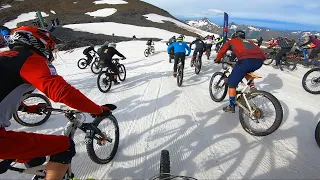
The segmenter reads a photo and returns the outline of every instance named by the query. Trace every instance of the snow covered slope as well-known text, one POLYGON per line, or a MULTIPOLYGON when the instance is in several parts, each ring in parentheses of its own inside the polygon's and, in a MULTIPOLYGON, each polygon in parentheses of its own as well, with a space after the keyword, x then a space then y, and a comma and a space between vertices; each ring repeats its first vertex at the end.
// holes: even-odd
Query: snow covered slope
MULTIPOLYGON (((12 28, 16 28, 18 23, 31 20, 36 19, 36 12, 31 12, 27 13, 24 13, 20 15, 15 19, 5 23, 4 26, 5 26, 11 29, 12 28)), ((41 12, 42 16, 45 17, 50 16, 44 12, 41 12)))
MULTIPOLYGON (((320 101, 319 96, 311 95, 304 91, 301 85, 301 78, 307 70, 299 66, 295 72, 284 72, 265 65, 255 73, 264 77, 256 82, 256 86, 273 94, 281 101, 284 112, 284 118, 281 127, 274 133, 266 137, 255 137, 250 135, 243 130, 238 119, 238 112, 231 114, 222 112, 222 108, 228 104, 227 99, 220 103, 216 103, 211 100, 208 90, 209 80, 214 72, 221 70, 221 65, 213 63, 213 56, 210 61, 203 59, 203 68, 199 75, 195 75, 194 69, 189 66, 190 58, 186 59, 185 74, 182 88, 177 87, 176 79, 172 77, 173 64, 169 64, 165 43, 155 43, 156 54, 148 58, 143 57, 143 52, 146 47, 144 40, 118 43, 118 50, 126 56, 128 60, 120 61, 127 67, 127 79, 119 85, 112 87, 110 92, 104 94, 99 91, 96 84, 97 76, 92 74, 89 69, 79 70, 76 64, 78 59, 82 57, 83 48, 77 49, 72 53, 59 52, 60 58, 54 62, 58 72, 71 84, 99 104, 110 103, 116 104, 119 108, 113 112, 119 123, 120 129, 120 145, 115 159, 107 165, 98 165, 90 161, 87 155, 83 139, 83 133, 79 131, 76 140, 77 155, 74 157, 72 166, 76 176, 81 179, 89 178, 104 179, 148 179, 159 172, 160 151, 167 148, 171 154, 171 172, 175 174, 188 175, 200 179, 319 179, 320 173, 319 148, 314 141, 314 129, 320 117, 319 111, 320 101)), ((14 122, 10 129, 53 134, 60 134, 67 121, 62 115, 53 115, 43 126, 29 128, 23 127, 14 122)), ((30 176, 11 172, 0 175, 0 179, 23 179, 30 178, 30 176)), ((54 103, 55 108, 59 105, 54 103)))
MULTIPOLYGON (((78 24, 74 24, 64 25, 63 27, 72 29, 76 31, 91 32, 89 33, 99 34, 103 34, 110 35, 114 34, 117 36, 127 37, 131 38, 134 34, 137 38, 157 38, 162 39, 166 41, 172 37, 173 35, 178 36, 179 34, 168 31, 162 29, 151 27, 133 26, 135 25, 117 23, 113 22, 105 22, 103 23, 94 23, 78 24)), ((194 40, 194 37, 189 36, 185 36, 185 40, 189 42, 194 40)))

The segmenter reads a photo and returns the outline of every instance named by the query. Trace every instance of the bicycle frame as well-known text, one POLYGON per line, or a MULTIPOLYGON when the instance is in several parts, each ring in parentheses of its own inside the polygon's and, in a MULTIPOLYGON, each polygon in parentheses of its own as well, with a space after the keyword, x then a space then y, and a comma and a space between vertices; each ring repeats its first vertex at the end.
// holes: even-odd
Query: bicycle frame
MULTIPOLYGON (((67 136, 71 139, 73 139, 75 133, 78 128, 82 130, 86 134, 85 138, 85 142, 87 142, 87 138, 93 136, 92 130, 93 131, 105 138, 108 142, 112 142, 111 138, 105 136, 99 129, 95 127, 90 123, 84 123, 86 119, 86 117, 82 112, 70 110, 66 110, 50 108, 43 108, 43 111, 53 111, 65 113, 65 117, 69 120, 63 131, 62 135, 67 136)), ((9 166, 8 170, 16 171, 17 172, 27 174, 36 175, 32 178, 35 179, 42 177, 45 177, 45 172, 47 163, 44 163, 44 164, 30 168, 25 169, 13 167, 14 164, 9 166)), ((66 173, 67 177, 72 177, 73 175, 72 176, 71 162, 66 173)))
MULTIPOLYGON (((246 85, 243 81, 243 79, 240 83, 245 87, 240 91, 237 91, 236 98, 237 105, 244 110, 251 116, 252 116, 254 112, 251 107, 247 98, 246 95, 248 93, 248 89, 250 88, 249 84, 255 79, 253 78, 249 79, 246 85), (237 100, 242 96, 245 102, 245 105, 242 104, 237 100)), ((230 66, 222 73, 228 78, 231 73, 233 68, 234 67, 230 66)), ((232 64, 226 63, 230 65, 232 64)))

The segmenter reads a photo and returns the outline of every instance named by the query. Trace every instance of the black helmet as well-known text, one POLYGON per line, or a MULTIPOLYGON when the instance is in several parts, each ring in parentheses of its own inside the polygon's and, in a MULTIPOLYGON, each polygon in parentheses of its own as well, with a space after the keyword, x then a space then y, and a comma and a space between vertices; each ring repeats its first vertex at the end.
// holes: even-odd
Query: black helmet
POLYGON ((231 38, 234 39, 232 38, 237 38, 238 37, 242 39, 245 39, 245 32, 241 30, 238 30, 234 33, 233 33, 231 38))
POLYGON ((173 35, 172 39, 176 39, 175 35, 174 37, 173 35))

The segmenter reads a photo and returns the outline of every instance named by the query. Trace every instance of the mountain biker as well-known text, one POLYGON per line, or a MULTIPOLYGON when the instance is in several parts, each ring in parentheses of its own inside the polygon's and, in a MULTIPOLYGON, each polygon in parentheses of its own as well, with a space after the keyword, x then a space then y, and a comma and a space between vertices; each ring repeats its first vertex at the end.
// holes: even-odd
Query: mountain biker
MULTIPOLYGON (((175 58, 174 57, 174 47, 173 49, 172 47, 170 52, 168 52, 169 56, 169 60, 171 63, 171 59, 175 58)), ((168 46, 175 42, 176 42, 176 38, 174 35, 173 38, 172 36, 166 44, 168 45, 166 46, 168 46)))
POLYGON ((150 54, 150 50, 152 46, 153 44, 154 46, 154 43, 152 39, 151 38, 149 39, 148 40, 146 44, 148 47, 148 51, 150 54))
POLYGON ((176 42, 176 37, 174 35, 173 38, 172 36, 166 44, 168 45, 166 46, 168 46, 175 42, 176 42))
POLYGON ((91 62, 93 58, 90 53, 92 50, 95 54, 97 52, 94 50, 94 46, 92 45, 84 49, 83 54, 86 55, 88 63, 89 62, 91 62))
POLYGON ((122 57, 123 60, 127 58, 122 54, 116 50, 116 43, 109 43, 107 40, 98 51, 98 56, 99 54, 101 64, 103 67, 107 67, 110 68, 113 73, 115 73, 114 78, 113 80, 115 85, 121 84, 117 81, 117 80, 119 73, 119 71, 117 67, 113 62, 112 64, 112 59, 114 55, 119 55, 117 56, 122 57))
POLYGON ((191 67, 193 67, 195 57, 196 59, 199 52, 199 59, 201 59, 204 51, 206 50, 205 44, 199 35, 196 37, 196 41, 195 39, 189 46, 191 50, 192 45, 195 44, 195 46, 196 46, 191 59, 191 67))
POLYGON ((278 37, 276 41, 277 42, 275 42, 271 45, 270 45, 266 48, 270 49, 275 46, 278 45, 279 45, 281 49, 280 50, 277 54, 275 58, 276 62, 273 66, 273 67, 278 68, 279 68, 279 64, 282 57, 286 55, 286 53, 290 52, 295 43, 295 41, 294 40, 290 40, 287 38, 278 37))
POLYGON ((263 39, 262 37, 261 37, 257 39, 257 45, 260 47, 262 45, 263 39))
MULTIPOLYGON (((224 44, 220 50, 216 58, 215 63, 219 63, 228 50, 230 50, 235 53, 238 60, 231 73, 228 78, 229 94, 229 98, 230 104, 222 109, 226 112, 230 112, 234 113, 235 111, 236 92, 236 88, 238 84, 245 76, 247 80, 250 78, 246 73, 254 72, 262 66, 263 62, 266 58, 265 53, 256 45, 251 41, 245 40, 245 32, 241 30, 237 30, 232 36, 232 39, 224 44)), ((254 85, 253 83, 249 86, 254 90, 254 85)))
POLYGON ((0 53, 0 80, 2 83, 0 90, 0 159, 15 159, 19 162, 28 162, 33 159, 39 157, 50 156, 50 160, 46 166, 46 179, 62 179, 68 168, 72 158, 76 154, 74 142, 66 136, 56 135, 48 135, 32 133, 11 131, 5 129, 11 125, 10 120, 14 112, 20 109, 29 113, 39 113, 41 105, 36 105, 19 107, 24 95, 28 92, 32 92, 36 88, 42 92, 53 101, 63 103, 73 108, 81 111, 91 113, 103 117, 110 115, 110 110, 106 107, 97 105, 76 89, 65 81, 61 76, 57 75, 56 69, 51 63, 54 59, 53 52, 57 39, 49 32, 45 29, 29 26, 23 26, 12 30, 9 45, 10 50, 6 51, 0 53))
POLYGON ((270 41, 269 39, 269 45, 271 45, 275 43, 275 41, 273 37, 270 41))
POLYGON ((219 50, 221 45, 222 45, 224 38, 225 37, 220 37, 219 39, 218 37, 216 44, 215 51, 218 52, 218 50, 219 50))
POLYGON ((211 51, 211 49, 213 45, 215 42, 212 36, 208 36, 208 37, 205 42, 206 53, 210 53, 211 51))
POLYGON ((186 50, 187 48, 188 52, 187 56, 189 56, 191 52, 191 50, 189 46, 184 42, 182 37, 179 37, 176 39, 177 41, 168 46, 167 51, 169 54, 172 48, 173 50, 174 48, 174 65, 173 76, 176 77, 177 73, 177 68, 178 60, 181 59, 182 65, 183 68, 185 63, 186 50))
POLYGON ((320 40, 316 38, 318 37, 315 35, 310 35, 312 36, 308 36, 303 43, 299 45, 301 47, 302 46, 314 44, 314 47, 311 52, 309 56, 309 57, 308 61, 311 62, 313 58, 315 58, 318 54, 319 52, 320 54, 320 40))

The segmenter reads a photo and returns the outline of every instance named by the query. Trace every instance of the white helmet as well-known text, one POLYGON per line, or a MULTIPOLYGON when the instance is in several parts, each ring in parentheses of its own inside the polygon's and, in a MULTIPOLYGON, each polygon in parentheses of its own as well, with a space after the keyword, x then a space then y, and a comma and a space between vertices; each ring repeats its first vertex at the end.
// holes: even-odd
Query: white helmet
POLYGON ((108 47, 111 47, 116 48, 116 43, 110 43, 108 47))

